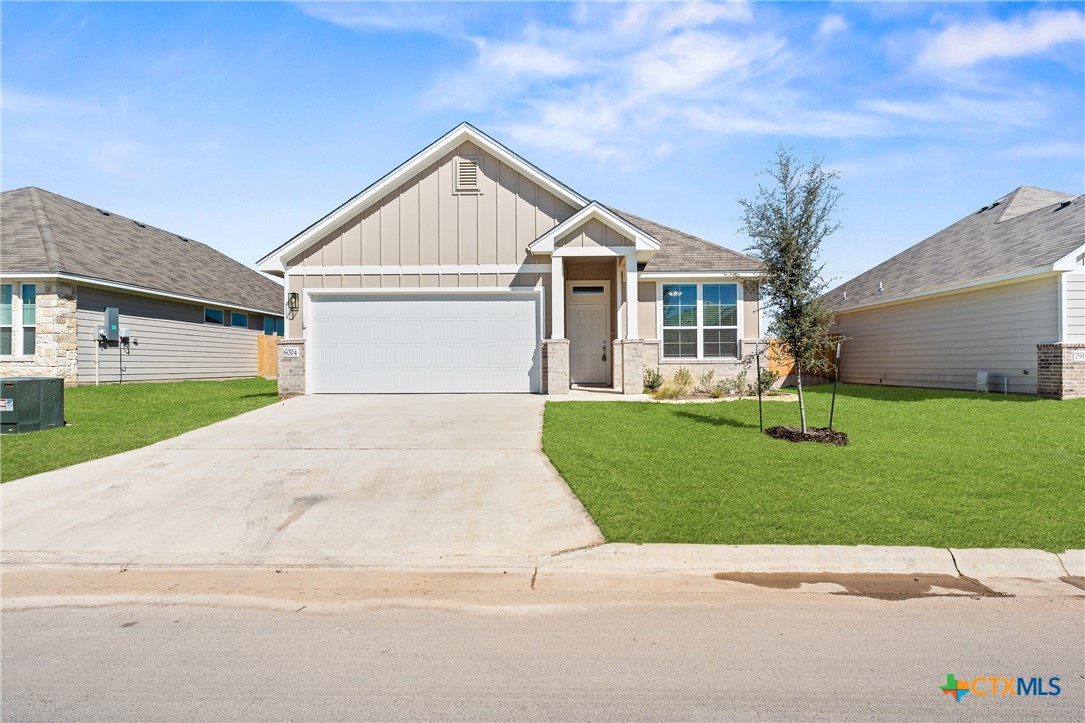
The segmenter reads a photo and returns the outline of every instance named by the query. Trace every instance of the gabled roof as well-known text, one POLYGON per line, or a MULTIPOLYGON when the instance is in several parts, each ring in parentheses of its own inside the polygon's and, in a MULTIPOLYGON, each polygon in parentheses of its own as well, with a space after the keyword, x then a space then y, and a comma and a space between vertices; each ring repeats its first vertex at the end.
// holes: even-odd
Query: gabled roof
POLYGON ((597 220, 633 240, 636 253, 646 261, 661 248, 660 242, 625 218, 599 203, 592 201, 568 218, 538 238, 527 247, 531 252, 537 254, 554 254, 556 241, 591 219, 597 220))
POLYGON ((281 285, 206 245, 35 187, 27 187, 0 193, 0 267, 4 274, 67 274, 107 285, 115 284, 278 315, 283 314, 283 290, 281 285))
POLYGON ((1085 249, 1085 198, 1028 186, 1023 186, 932 236, 827 293, 827 301, 838 312, 886 303, 919 294, 930 293, 985 281, 1055 271, 1066 258, 1085 249))
POLYGON ((644 272, 715 272, 757 273, 763 270, 763 264, 756 259, 678 230, 627 212, 610 209, 659 241, 661 248, 644 267, 644 272))
POLYGON ((463 122, 389 173, 357 194, 258 261, 257 266, 262 271, 274 274, 283 274, 288 260, 341 224, 361 212, 412 176, 466 141, 472 142, 525 175, 578 210, 589 201, 467 122, 463 122))

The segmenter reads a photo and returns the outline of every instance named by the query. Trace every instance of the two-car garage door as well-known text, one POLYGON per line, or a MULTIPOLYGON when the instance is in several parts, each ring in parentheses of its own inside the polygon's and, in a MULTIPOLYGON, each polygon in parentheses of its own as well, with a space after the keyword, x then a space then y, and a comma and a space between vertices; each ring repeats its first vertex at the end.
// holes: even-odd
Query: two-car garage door
POLYGON ((313 295, 310 300, 306 350, 310 393, 536 392, 540 391, 540 297, 534 292, 497 292, 441 293, 407 292, 313 295))

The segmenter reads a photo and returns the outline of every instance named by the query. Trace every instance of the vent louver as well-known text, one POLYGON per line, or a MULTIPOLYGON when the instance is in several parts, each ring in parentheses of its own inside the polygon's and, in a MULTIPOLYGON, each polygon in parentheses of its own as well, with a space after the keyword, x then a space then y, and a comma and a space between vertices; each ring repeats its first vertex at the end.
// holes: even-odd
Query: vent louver
POLYGON ((477 193, 479 190, 479 160, 476 158, 463 157, 456 159, 455 170, 455 192, 460 193, 477 193))

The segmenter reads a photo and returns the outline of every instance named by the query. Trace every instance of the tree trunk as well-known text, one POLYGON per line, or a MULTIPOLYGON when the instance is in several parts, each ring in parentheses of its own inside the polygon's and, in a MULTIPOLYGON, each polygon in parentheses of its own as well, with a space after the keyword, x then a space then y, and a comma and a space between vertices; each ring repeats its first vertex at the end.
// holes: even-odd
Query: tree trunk
POLYGON ((807 431, 807 427, 804 401, 802 385, 802 374, 801 363, 796 362, 797 387, 799 408, 800 410, 801 430, 804 435, 807 431))

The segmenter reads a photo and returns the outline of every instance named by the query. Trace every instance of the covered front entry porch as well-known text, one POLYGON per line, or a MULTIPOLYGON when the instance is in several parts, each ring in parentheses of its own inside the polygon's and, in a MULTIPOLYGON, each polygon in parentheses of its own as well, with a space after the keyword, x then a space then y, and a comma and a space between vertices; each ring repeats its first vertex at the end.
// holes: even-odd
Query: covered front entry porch
POLYGON ((638 268, 658 250, 658 242, 597 204, 593 204, 534 243, 531 250, 538 255, 549 254, 551 264, 551 290, 549 304, 551 335, 544 342, 543 368, 544 394, 566 394, 571 387, 612 389, 627 394, 642 394, 644 367, 658 363, 658 341, 640 339, 638 268))

